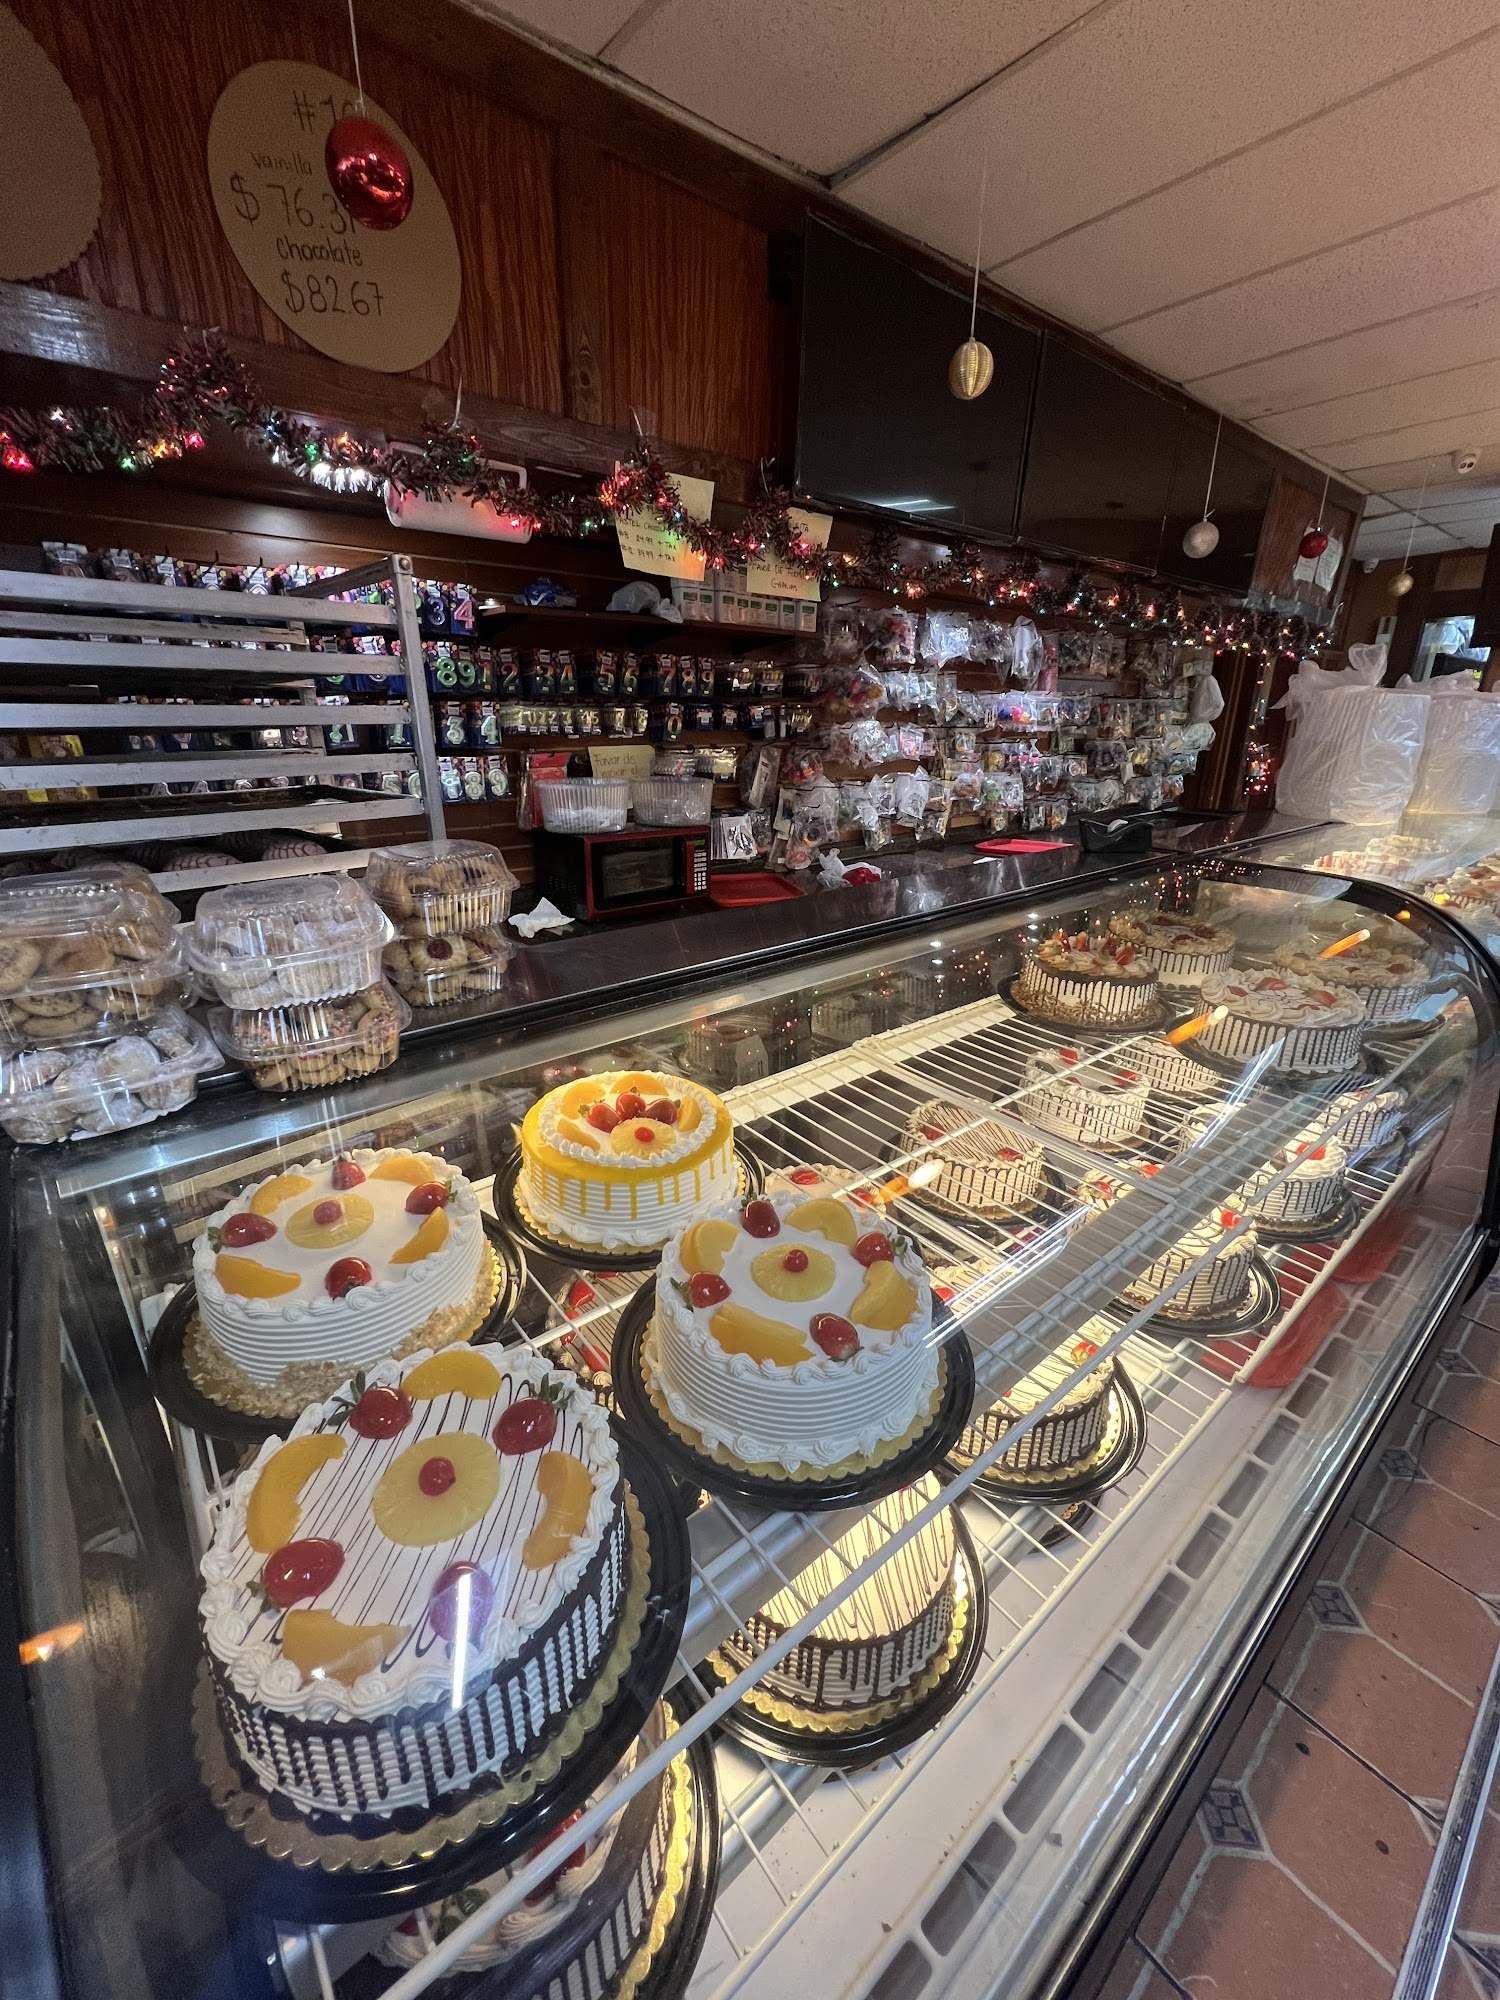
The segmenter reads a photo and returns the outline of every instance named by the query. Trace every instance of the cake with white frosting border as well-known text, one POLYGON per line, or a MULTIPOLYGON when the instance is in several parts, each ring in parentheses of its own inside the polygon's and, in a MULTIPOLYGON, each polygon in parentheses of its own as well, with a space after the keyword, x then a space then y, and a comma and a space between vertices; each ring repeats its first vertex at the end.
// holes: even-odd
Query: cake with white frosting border
POLYGON ((639 1070, 608 1072, 575 1080, 550 1091, 528 1110, 521 1128, 521 1167, 516 1194, 528 1216, 549 1236, 606 1251, 656 1248, 697 1215, 734 1196, 739 1178, 730 1112, 719 1098, 703 1086, 666 1073, 639 1070))
POLYGON ((620 1625, 630 1565, 625 1495, 606 1411, 573 1381, 528 1353, 492 1348, 453 1348, 417 1361, 383 1363, 335 1397, 305 1409, 286 1441, 271 1438, 233 1483, 202 1565, 201 1625, 222 1718, 243 1759, 264 1786, 303 1812, 387 1816, 401 1807, 440 1808, 482 1779, 511 1777, 559 1734, 604 1673, 620 1625))
POLYGON ((1122 915, 1111 918, 1109 935, 1139 951, 1158 971, 1163 986, 1187 989, 1198 986, 1206 975, 1225 971, 1230 965, 1236 943, 1235 933, 1225 926, 1163 914, 1146 916, 1122 915))
POLYGON ((904 1172, 913 1190, 954 1207, 989 1214, 1025 1213, 1034 1207, 1045 1191, 1046 1156, 1037 1141, 998 1119, 936 1097, 919 1104, 910 1115, 903 1131, 903 1145, 909 1156, 904 1172))
POLYGON ((1395 946, 1371 939, 1328 957, 1321 956, 1317 938, 1278 948, 1274 955, 1277 965, 1334 992, 1351 994, 1362 1000, 1370 1026, 1401 1024, 1412 1019, 1429 989, 1432 975, 1432 962, 1425 953, 1411 949, 1411 939, 1403 934, 1395 946))
POLYGON ((676 1424, 709 1455, 720 1451, 735 1465, 796 1477, 818 1477, 848 1461, 866 1461, 901 1443, 927 1420, 935 1405, 940 1375, 928 1274, 911 1240, 840 1195, 778 1193, 700 1220, 666 1247, 657 1276, 654 1319, 643 1343, 644 1379, 676 1424))
POLYGON ((1226 1206, 1204 1218, 1127 1285, 1121 1297, 1135 1306, 1151 1303, 1189 1268, 1207 1260, 1171 1298, 1159 1301, 1156 1316, 1171 1319, 1212 1319, 1227 1314, 1242 1304, 1250 1292, 1252 1281, 1252 1255, 1257 1247, 1254 1226, 1245 1222, 1242 1211, 1226 1206))
POLYGON ((1063 930, 1029 948, 1021 971, 1012 987, 1012 998, 1018 1007, 1041 1018, 1074 1027, 1147 1025, 1156 1019, 1160 1002, 1160 976, 1156 968, 1130 944, 1110 936, 1096 941, 1086 930, 1073 935, 1063 930))
POLYGON ((1015 1100, 1017 1110, 1031 1123, 1083 1146, 1116 1146, 1138 1136, 1144 1123, 1149 1086, 1134 1068, 1116 1062, 1091 1062, 1076 1049, 1034 1051, 1026 1061, 1024 1090, 1015 1100))
POLYGON ((1197 1040, 1201 1049, 1232 1062, 1245 1062, 1268 1054, 1270 1071, 1306 1075, 1336 1074, 1355 1067, 1368 1021, 1363 1001, 1353 991, 1336 991, 1319 980, 1276 968, 1253 970, 1233 967, 1228 974, 1207 976, 1201 988, 1202 1003, 1215 1015, 1221 1006, 1225 1013, 1206 1022, 1197 1040))
POLYGON ((1299 1230, 1336 1215, 1344 1199, 1348 1156, 1339 1141, 1310 1133, 1277 1152, 1267 1164, 1249 1177, 1235 1198, 1262 1225, 1286 1225, 1299 1230))

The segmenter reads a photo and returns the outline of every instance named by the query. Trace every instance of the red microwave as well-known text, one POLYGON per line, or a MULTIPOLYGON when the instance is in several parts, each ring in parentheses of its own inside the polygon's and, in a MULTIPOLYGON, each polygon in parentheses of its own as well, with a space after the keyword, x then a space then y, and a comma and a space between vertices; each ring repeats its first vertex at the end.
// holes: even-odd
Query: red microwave
POLYGON ((588 920, 679 909, 709 902, 709 837, 707 827, 672 828, 632 828, 616 833, 562 834, 539 831, 534 835, 538 887, 559 909, 578 919, 588 920))

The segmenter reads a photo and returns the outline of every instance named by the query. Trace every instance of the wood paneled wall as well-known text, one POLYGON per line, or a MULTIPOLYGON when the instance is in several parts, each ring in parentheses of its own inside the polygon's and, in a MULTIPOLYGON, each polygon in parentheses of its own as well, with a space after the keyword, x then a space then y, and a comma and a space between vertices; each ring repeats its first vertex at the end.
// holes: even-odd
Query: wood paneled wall
MULTIPOLYGON (((589 148, 580 185, 570 135, 437 68, 425 68, 367 31, 360 44, 366 85, 421 151, 451 210, 464 271, 459 321, 444 348, 416 374, 432 382, 536 410, 628 425, 631 408, 652 412, 662 439, 752 461, 775 448, 765 232, 668 181, 589 148), (578 394, 576 344, 564 322, 570 307, 587 318, 593 375, 578 394)), ((82 259, 46 283, 45 290, 188 327, 212 326, 277 347, 307 350, 261 301, 229 251, 212 206, 205 162, 207 124, 221 88, 238 70, 263 59, 303 59, 347 76, 353 70, 342 12, 265 0, 13 0, 16 12, 58 66, 86 117, 100 158, 105 193, 100 228, 82 259)), ((492 32, 474 20, 475 38, 492 32)))

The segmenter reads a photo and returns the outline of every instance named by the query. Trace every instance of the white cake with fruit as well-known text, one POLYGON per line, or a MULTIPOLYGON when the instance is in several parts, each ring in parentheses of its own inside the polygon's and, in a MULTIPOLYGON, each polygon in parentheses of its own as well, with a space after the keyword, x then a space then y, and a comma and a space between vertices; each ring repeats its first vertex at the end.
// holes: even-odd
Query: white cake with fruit
POLYGON ((262 1179, 210 1218, 193 1248, 198 1330, 189 1344, 188 1367, 252 1389, 270 1407, 293 1411, 375 1361, 466 1338, 477 1329, 494 1296, 495 1276, 475 1191, 462 1173, 436 1156, 404 1149, 357 1149, 333 1159, 297 1165, 262 1179))
POLYGON ((675 1429, 699 1450, 774 1476, 817 1477, 846 1462, 878 1459, 921 1430, 937 1405, 940 1371, 929 1280, 911 1240, 840 1195, 785 1192, 700 1219, 667 1246, 656 1281, 655 1316, 642 1349, 646 1384, 675 1429))
POLYGON ((263 1785, 304 1813, 386 1816, 404 1807, 443 1809, 478 1783, 518 1773, 553 1741, 610 1667, 631 1568, 625 1497, 606 1411, 571 1379, 525 1351, 460 1346, 402 1364, 386 1362, 304 1411, 286 1442, 272 1438, 234 1482, 202 1565, 201 1621, 221 1716, 241 1756, 263 1785))
POLYGON ((738 1185, 732 1119, 722 1100, 702 1086, 668 1074, 630 1071, 603 1073, 558 1086, 533 1105, 523 1121, 517 1197, 527 1217, 551 1239, 607 1251, 657 1248, 698 1214, 733 1197, 738 1185))

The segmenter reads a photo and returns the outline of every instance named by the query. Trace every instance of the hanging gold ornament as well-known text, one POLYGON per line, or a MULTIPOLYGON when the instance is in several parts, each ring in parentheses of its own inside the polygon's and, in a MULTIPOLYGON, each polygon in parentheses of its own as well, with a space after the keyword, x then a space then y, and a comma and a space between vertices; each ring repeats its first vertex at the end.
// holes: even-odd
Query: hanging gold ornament
POLYGON ((1404 568, 1388 585, 1389 595, 1401 599, 1413 589, 1415 580, 1411 572, 1404 568))
POLYGON ((949 363, 948 381, 951 392, 961 400, 973 400, 984 393, 993 379, 994 363, 992 352, 984 343, 971 336, 956 349, 949 363))

